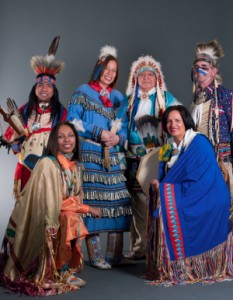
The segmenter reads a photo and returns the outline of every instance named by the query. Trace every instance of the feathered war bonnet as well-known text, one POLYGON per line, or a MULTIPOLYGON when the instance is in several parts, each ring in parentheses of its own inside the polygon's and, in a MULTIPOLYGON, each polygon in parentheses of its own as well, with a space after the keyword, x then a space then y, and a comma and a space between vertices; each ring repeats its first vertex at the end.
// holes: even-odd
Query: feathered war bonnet
MULTIPOLYGON (((219 62, 218 60, 224 56, 224 52, 218 40, 215 39, 208 43, 199 43, 196 45, 195 52, 195 58, 193 64, 192 75, 193 75, 193 72, 195 64, 199 61, 204 61, 210 64, 215 68, 217 69, 217 73, 215 77, 216 80, 218 84, 222 84, 222 78, 219 72, 219 62)), ((193 80, 193 76, 192 76, 192 80, 193 80)))
POLYGON ((36 77, 36 82, 43 82, 48 83, 55 84, 56 80, 56 75, 60 73, 63 70, 64 66, 64 62, 58 61, 55 60, 55 55, 59 44, 60 36, 56 36, 53 40, 49 48, 48 53, 46 56, 33 56, 31 59, 31 66, 34 72, 37 76, 36 77))
MULTIPOLYGON (((107 60, 106 62, 106 58, 108 61, 112 59, 116 60, 118 65, 117 56, 117 51, 115 47, 114 46, 106 45, 100 49, 100 53, 99 54, 98 59, 92 72, 91 78, 89 82, 95 81, 99 79, 99 77, 103 70, 103 68, 106 64, 107 60)), ((117 77, 114 82, 115 84, 117 77)))
POLYGON ((127 86, 126 90, 126 94, 129 98, 129 111, 133 106, 134 101, 138 90, 138 84, 137 79, 139 74, 147 70, 154 72, 156 76, 156 81, 157 81, 156 85, 157 97, 159 108, 163 111, 165 110, 164 93, 167 90, 163 74, 161 68, 161 64, 157 61, 151 56, 147 55, 143 56, 141 56, 135 61, 132 64, 130 72, 127 86))

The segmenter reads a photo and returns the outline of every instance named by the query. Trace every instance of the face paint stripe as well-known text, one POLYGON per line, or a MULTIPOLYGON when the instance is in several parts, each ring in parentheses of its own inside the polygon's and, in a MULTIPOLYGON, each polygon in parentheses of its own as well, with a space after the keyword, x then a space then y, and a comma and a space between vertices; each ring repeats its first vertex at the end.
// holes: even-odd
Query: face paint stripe
POLYGON ((207 75, 207 71, 205 71, 205 70, 201 68, 197 68, 196 70, 199 74, 200 73, 204 75, 207 75))

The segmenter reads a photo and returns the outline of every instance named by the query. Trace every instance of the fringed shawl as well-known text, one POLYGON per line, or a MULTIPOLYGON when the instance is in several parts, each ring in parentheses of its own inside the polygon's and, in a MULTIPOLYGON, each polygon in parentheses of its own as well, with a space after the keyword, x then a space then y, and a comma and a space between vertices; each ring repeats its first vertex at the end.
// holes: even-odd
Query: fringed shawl
POLYGON ((161 162, 159 175, 160 185, 160 195, 151 187, 148 222, 147 269, 145 278, 149 280, 151 285, 158 285, 169 286, 179 284, 197 283, 198 282, 208 284, 218 281, 233 280, 233 272, 232 255, 233 251, 232 238, 232 234, 229 229, 230 195, 220 170, 217 164, 212 146, 207 138, 201 134, 197 134, 190 145, 179 157, 166 176, 165 174, 165 164, 161 162))
POLYGON ((182 153, 177 161, 166 176, 164 172, 164 164, 161 162, 159 178, 160 184, 161 209, 165 235, 168 248, 171 260, 177 260, 186 258, 191 256, 195 256, 208 251, 227 240, 229 229, 230 195, 226 184, 216 161, 214 151, 208 139, 199 133, 194 139, 186 151, 182 153))

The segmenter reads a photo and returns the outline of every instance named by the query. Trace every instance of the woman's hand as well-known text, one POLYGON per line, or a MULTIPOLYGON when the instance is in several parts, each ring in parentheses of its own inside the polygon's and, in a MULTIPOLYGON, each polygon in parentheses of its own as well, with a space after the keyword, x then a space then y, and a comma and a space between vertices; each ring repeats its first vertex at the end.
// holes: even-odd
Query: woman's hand
POLYGON ((151 183, 153 186, 156 192, 159 192, 159 181, 156 179, 154 179, 151 183))
POLYGON ((119 143, 120 139, 120 137, 119 136, 115 134, 110 132, 110 131, 103 130, 101 136, 101 141, 105 146, 109 147, 113 147, 119 143))
POLYGON ((103 130, 101 136, 101 142, 106 143, 110 137, 111 136, 111 132, 106 130, 103 130))
POLYGON ((101 209, 97 207, 91 207, 90 205, 89 212, 89 213, 93 215, 97 218, 101 218, 102 214, 101 209))

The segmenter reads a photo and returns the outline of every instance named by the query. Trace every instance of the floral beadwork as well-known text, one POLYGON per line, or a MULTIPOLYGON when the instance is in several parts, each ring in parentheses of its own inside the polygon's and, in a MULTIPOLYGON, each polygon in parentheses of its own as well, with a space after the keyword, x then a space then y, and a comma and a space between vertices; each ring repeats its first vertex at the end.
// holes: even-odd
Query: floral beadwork
POLYGON ((170 159, 173 149, 172 145, 170 144, 165 144, 160 148, 159 155, 159 161, 161 161, 168 162, 170 159))

